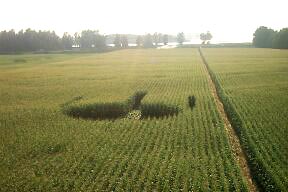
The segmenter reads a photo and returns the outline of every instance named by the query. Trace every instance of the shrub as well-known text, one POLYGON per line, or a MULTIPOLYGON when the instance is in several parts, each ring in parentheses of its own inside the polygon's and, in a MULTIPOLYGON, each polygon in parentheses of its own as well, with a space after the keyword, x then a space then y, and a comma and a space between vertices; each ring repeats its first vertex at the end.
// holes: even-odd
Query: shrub
POLYGON ((170 116, 176 115, 178 114, 180 110, 179 110, 178 106, 168 105, 161 103, 158 103, 154 104, 142 104, 141 107, 141 118, 153 117, 158 118, 170 116))
POLYGON ((196 99, 194 95, 192 96, 188 96, 188 103, 190 108, 193 109, 195 107, 196 99))
POLYGON ((128 100, 128 104, 131 110, 135 110, 140 108, 141 102, 143 98, 144 98, 147 93, 147 91, 136 91, 128 100))

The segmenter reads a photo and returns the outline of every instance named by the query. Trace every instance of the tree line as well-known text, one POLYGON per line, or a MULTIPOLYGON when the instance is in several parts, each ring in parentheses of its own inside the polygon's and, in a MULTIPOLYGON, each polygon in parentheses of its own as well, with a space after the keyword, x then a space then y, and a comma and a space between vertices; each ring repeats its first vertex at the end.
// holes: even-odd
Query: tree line
POLYGON ((53 31, 38 31, 27 29, 26 31, 22 30, 17 33, 13 30, 7 31, 0 31, 0 52, 19 52, 42 51, 51 51, 66 50, 70 50, 74 47, 80 47, 83 49, 101 49, 105 48, 106 44, 105 36, 100 34, 99 31, 87 30, 83 30, 80 34, 76 33, 72 37, 69 33, 64 33, 62 37, 57 36, 57 34, 53 31))
MULTIPOLYGON (((107 48, 107 44, 106 39, 112 37, 114 38, 113 43, 115 48, 129 48, 128 38, 131 36, 118 34, 114 35, 104 35, 95 30, 84 30, 80 33, 75 33, 73 36, 66 32, 60 37, 53 31, 37 31, 30 29, 15 32, 14 30, 0 32, 0 52, 4 53, 15 52, 24 52, 47 51, 72 50, 74 48, 85 50, 104 50, 107 48)), ((134 41, 137 47, 141 47, 148 48, 156 47, 160 44, 167 45, 172 36, 165 34, 157 33, 151 34, 149 33, 145 35, 137 35, 134 41)), ((181 46, 185 40, 184 32, 180 32, 175 39, 173 36, 173 40, 177 40, 181 46)))
POLYGON ((270 28, 264 26, 260 26, 262 27, 257 28, 253 35, 253 44, 255 47, 262 48, 271 48, 284 49, 288 49, 288 28, 284 28, 279 31, 276 31, 270 28))
MULTIPOLYGON (((169 41, 177 41, 181 46, 186 40, 183 32, 178 33, 176 37, 165 34, 158 33, 134 36, 131 38, 131 35, 123 35, 118 34, 114 35, 105 35, 101 34, 96 30, 84 30, 80 33, 75 33, 73 36, 65 32, 61 38, 53 31, 38 31, 27 29, 26 31, 22 30, 16 33, 14 30, 0 32, 0 52, 4 53, 15 52, 24 52, 47 51, 72 50, 72 48, 76 48, 84 50, 105 50, 107 46, 106 40, 113 38, 112 45, 113 43, 115 48, 129 48, 129 41, 131 44, 131 39, 133 40, 137 47, 151 48, 156 47, 160 44, 167 45, 169 41)), ((288 28, 284 28, 279 31, 275 31, 275 30, 262 26, 257 28, 253 36, 253 43, 255 47, 266 48, 271 48, 288 49, 288 28)), ((202 40, 202 44, 208 44, 213 37, 209 31, 206 33, 200 33, 200 39, 202 40)))
POLYGON ((152 36, 149 32, 148 34, 141 36, 142 35, 137 36, 136 43, 137 47, 142 47, 146 48, 157 47, 160 43, 164 45, 167 45, 169 41, 169 36, 167 34, 155 33, 152 36))
MULTIPOLYGON (((135 43, 137 47, 151 48, 156 47, 161 43, 162 44, 167 45, 169 41, 169 37, 167 34, 155 33, 153 35, 149 33, 145 35, 137 35, 135 39, 135 43)), ((127 48, 128 46, 128 41, 129 35, 124 35, 116 34, 113 41, 114 47, 119 48, 127 48)), ((130 41, 131 43, 131 40, 130 41)))

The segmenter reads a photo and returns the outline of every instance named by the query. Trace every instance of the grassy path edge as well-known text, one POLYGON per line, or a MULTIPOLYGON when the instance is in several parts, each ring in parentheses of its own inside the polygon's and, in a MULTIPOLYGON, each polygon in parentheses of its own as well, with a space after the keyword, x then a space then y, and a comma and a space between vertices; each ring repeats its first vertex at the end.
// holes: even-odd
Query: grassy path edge
POLYGON ((223 120, 225 129, 227 133, 232 150, 241 169, 242 173, 246 179, 249 189, 249 191, 254 191, 252 192, 258 191, 257 185, 254 182, 249 165, 250 161, 244 150, 246 150, 246 147, 242 148, 241 143, 241 138, 242 133, 240 133, 241 125, 242 123, 239 124, 238 121, 242 121, 238 118, 235 119, 235 110, 232 106, 230 102, 222 89, 218 80, 215 75, 211 70, 204 56, 201 47, 198 50, 200 54, 205 70, 207 73, 209 85, 211 89, 213 97, 214 97, 217 108, 223 120), (232 108, 233 108, 233 112, 231 115, 231 110, 226 110, 232 108))

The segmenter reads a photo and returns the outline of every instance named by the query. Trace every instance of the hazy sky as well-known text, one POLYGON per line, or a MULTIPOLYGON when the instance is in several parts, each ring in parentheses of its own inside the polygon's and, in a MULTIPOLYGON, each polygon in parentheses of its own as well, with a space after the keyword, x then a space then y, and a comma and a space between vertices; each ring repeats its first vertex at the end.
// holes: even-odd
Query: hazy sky
POLYGON ((0 23, 0 30, 6 30, 13 29, 17 30, 29 28, 39 30, 55 30, 57 34, 62 36, 62 33, 66 31, 72 33, 86 29, 98 29, 102 33, 130 33, 141 34, 157 32, 175 34, 182 31, 195 36, 200 33, 208 30, 212 33, 214 42, 224 41, 236 42, 251 41, 255 30, 259 26, 264 25, 277 30, 288 26, 287 0, 207 0, 203 1, 185 0, 1 0, 0 23))

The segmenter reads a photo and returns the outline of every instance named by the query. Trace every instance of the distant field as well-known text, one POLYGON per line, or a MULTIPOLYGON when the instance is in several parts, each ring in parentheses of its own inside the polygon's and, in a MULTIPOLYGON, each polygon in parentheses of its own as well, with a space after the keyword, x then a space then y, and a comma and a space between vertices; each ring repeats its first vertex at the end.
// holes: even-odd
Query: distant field
POLYGON ((204 70, 202 62, 196 49, 151 50, 126 50, 102 54, 62 55, 38 55, 0 56, 0 162, 0 190, 5 191, 97 191, 101 190, 108 191, 118 190, 145 191, 160 190, 185 191, 247 191, 247 185, 234 158, 222 121, 217 110, 207 82, 207 75, 204 70), (86 103, 122 101, 127 99, 135 90, 147 90, 149 94, 144 98, 143 103, 153 103, 158 102, 177 105, 183 110, 177 116, 167 117, 163 119, 151 118, 139 120, 121 119, 111 120, 87 120, 71 118, 63 114, 59 106, 77 96, 83 96, 86 103), (188 106, 188 95, 196 95, 196 106, 192 111, 188 106))
POLYGON ((212 70, 216 75, 226 95, 230 98, 232 103, 240 117, 242 124, 242 140, 247 142, 247 149, 251 152, 250 158, 254 164, 254 172, 256 178, 266 190, 276 190, 287 191, 288 187, 288 105, 288 50, 258 49, 204 49, 204 54, 212 70))

